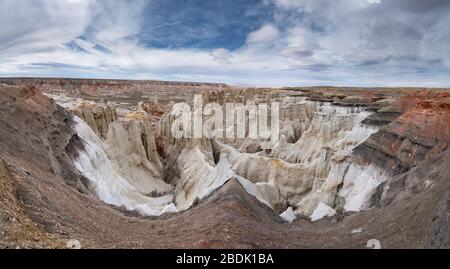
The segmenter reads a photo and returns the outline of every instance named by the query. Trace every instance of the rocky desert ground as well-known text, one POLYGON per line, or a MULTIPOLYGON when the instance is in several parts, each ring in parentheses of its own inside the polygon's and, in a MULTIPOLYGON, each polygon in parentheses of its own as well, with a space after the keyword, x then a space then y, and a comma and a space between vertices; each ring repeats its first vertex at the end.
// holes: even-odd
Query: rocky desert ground
MULTIPOLYGON (((141 81, 8 78, 0 81, 0 248, 67 248, 74 239, 84 248, 366 248, 369 242, 379 242, 381 248, 450 248, 449 220, 450 192, 450 92, 446 89, 390 88, 241 88, 220 84, 141 81), (201 95, 204 103, 278 103, 280 107, 280 139, 271 149, 263 148, 259 139, 207 138, 174 138, 170 132, 174 121, 173 106, 181 102, 192 104, 195 95, 201 95)), ((246 134, 252 130, 247 125, 246 134)))

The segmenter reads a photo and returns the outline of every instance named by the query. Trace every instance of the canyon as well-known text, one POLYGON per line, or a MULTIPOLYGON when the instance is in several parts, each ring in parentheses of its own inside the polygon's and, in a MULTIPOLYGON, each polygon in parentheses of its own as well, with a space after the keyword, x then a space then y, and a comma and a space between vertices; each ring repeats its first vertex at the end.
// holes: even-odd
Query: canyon
MULTIPOLYGON (((450 93, 448 89, 314 87, 310 88, 256 88, 234 87, 217 83, 192 83, 148 81, 26 78, 4 78, 0 83, 0 248, 66 248, 69 240, 78 240, 83 248, 365 248, 369 240, 378 240, 383 248, 450 248, 449 220, 450 166, 450 93), (174 138, 171 131, 176 115, 177 103, 193 104, 195 95, 201 95, 205 103, 279 104, 280 139, 270 148, 263 148, 264 141, 251 138, 174 138)), ((245 134, 253 129, 247 123, 245 134)))

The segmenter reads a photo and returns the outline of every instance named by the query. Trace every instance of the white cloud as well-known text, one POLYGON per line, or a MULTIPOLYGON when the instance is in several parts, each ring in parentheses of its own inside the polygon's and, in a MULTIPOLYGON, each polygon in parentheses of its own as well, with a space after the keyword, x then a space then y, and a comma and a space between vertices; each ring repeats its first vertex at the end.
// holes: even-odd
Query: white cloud
POLYGON ((247 42, 248 44, 261 43, 265 43, 273 41, 278 37, 279 33, 278 29, 274 27, 274 26, 270 24, 266 24, 259 29, 255 31, 250 33, 247 38, 247 42))
POLYGON ((431 0, 435 5, 425 5, 418 0, 412 0, 405 6, 404 1, 384 0, 377 4, 370 4, 380 0, 313 0, 272 0, 276 5, 273 18, 267 18, 267 23, 248 35, 244 46, 233 51, 224 48, 212 49, 163 49, 151 48, 137 41, 144 30, 142 26, 144 0, 129 2, 125 1, 57 0, 1 0, 0 8, 0 75, 69 76, 214 81, 236 84, 273 85, 327 85, 397 86, 402 84, 432 86, 449 84, 450 54, 448 29, 450 9, 439 8, 438 0, 431 0), (430 13, 435 16, 421 16, 423 8, 434 8, 430 13), (70 42, 75 48, 65 45, 70 42))
POLYGON ((90 11, 91 1, 85 0, 79 0, 76 2, 44 0, 24 0, 20 1, 12 0, 2 0, 0 3, 0 56, 8 54, 18 54, 26 52, 33 52, 48 49, 66 43, 83 34, 90 21, 91 15, 90 11))
POLYGON ((301 0, 274 0, 274 2, 277 6, 285 8, 295 8, 304 7, 305 3, 305 1, 301 0))
POLYGON ((108 0, 104 1, 97 1, 94 7, 94 13, 95 19, 90 26, 89 32, 94 40, 106 45, 113 45, 126 39, 135 38, 139 33, 141 29, 142 13, 147 2, 147 0, 120 1, 114 0, 108 0))
POLYGON ((213 59, 218 62, 222 64, 230 64, 233 57, 230 51, 226 49, 222 48, 218 49, 216 49, 211 52, 211 56, 213 56, 213 59))

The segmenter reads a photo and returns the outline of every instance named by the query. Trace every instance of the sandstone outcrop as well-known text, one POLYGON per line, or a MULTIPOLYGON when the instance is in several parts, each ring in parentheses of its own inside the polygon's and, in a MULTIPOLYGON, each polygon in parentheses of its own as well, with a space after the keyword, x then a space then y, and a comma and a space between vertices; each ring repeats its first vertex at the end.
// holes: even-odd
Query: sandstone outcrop
POLYGON ((74 114, 86 121, 89 126, 99 135, 103 138, 106 138, 109 129, 109 125, 113 122, 117 120, 117 114, 114 108, 108 106, 104 106, 90 105, 85 103, 81 103, 74 111, 74 114))

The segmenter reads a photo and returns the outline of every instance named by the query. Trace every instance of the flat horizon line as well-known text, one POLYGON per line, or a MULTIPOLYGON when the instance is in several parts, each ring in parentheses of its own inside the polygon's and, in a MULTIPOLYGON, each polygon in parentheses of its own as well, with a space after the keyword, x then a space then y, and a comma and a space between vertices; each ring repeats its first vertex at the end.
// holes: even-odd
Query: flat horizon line
POLYGON ((310 85, 288 86, 270 86, 246 84, 233 84, 222 82, 194 81, 172 80, 156 79, 118 78, 104 78, 106 77, 98 78, 76 77, 61 77, 57 76, 51 77, 25 76, 0 76, 0 83, 4 80, 72 80, 76 80, 80 81, 84 80, 89 81, 108 81, 148 83, 149 82, 160 82, 178 84, 200 84, 207 85, 224 86, 232 88, 261 88, 284 89, 293 89, 304 88, 313 89, 317 88, 352 89, 422 89, 426 90, 429 89, 433 89, 450 90, 450 86, 446 87, 433 87, 411 86, 376 86, 372 87, 368 86, 348 86, 326 85, 310 85))

